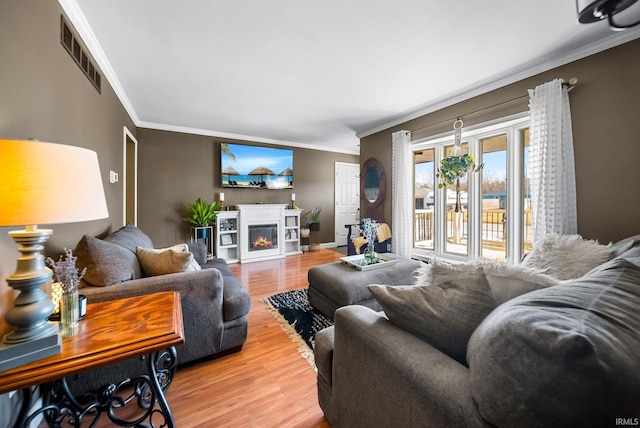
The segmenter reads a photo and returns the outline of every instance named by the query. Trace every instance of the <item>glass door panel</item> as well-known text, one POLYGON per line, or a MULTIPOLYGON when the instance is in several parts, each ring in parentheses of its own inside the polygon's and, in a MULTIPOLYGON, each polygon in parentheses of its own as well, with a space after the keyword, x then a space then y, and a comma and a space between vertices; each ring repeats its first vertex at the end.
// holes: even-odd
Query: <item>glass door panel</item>
MULTIPOLYGON (((446 186, 444 198, 445 202, 444 206, 446 223, 446 238, 444 251, 450 253, 464 255, 468 255, 468 173, 465 177, 459 180, 459 186, 453 185, 446 186)), ((444 157, 452 155, 454 146, 450 145, 445 147, 444 157)), ((462 154, 468 153, 468 143, 461 144, 462 154)))
POLYGON ((521 254, 525 254, 533 249, 533 235, 532 224, 531 201, 530 176, 528 171, 529 163, 529 147, 530 143, 529 138, 530 136, 528 128, 521 131, 521 140, 523 147, 523 167, 522 171, 524 176, 522 181, 523 189, 522 193, 523 195, 523 219, 522 223, 523 227, 522 252, 521 254))
POLYGON ((502 260, 506 259, 507 223, 507 140, 506 133, 480 140, 483 167, 482 171, 481 208, 481 257, 496 260, 502 260))
POLYGON ((415 201, 414 216, 414 247, 422 249, 434 250, 434 219, 435 187, 435 149, 432 148, 414 152, 415 201))

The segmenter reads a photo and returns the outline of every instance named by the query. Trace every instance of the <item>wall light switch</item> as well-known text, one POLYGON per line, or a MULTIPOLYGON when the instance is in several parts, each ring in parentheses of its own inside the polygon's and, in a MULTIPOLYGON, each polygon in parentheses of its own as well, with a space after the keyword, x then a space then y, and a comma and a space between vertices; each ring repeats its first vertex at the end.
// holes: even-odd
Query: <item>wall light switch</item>
POLYGON ((110 183, 117 183, 119 179, 118 175, 119 174, 113 171, 110 171, 110 183))

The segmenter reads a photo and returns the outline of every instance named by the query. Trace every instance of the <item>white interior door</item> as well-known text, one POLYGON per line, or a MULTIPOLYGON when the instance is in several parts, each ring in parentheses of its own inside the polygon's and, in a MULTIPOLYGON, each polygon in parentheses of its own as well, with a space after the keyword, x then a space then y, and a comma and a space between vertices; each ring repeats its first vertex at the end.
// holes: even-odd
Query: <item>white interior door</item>
POLYGON ((347 224, 354 224, 359 222, 360 218, 360 198, 359 194, 360 182, 360 164, 337 162, 335 164, 335 241, 336 245, 341 246, 347 245, 347 230, 344 226, 347 224))

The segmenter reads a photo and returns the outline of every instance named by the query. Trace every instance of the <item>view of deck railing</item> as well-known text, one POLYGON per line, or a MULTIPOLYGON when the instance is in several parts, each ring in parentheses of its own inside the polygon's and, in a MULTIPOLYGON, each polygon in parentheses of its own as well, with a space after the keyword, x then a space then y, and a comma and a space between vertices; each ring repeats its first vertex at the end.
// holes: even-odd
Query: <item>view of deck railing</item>
MULTIPOLYGON (((506 210, 502 209, 496 209, 483 212, 482 217, 482 243, 495 247, 505 248, 507 236, 506 227, 506 210)), ((433 209, 416 209, 414 215, 414 243, 417 248, 433 249, 434 231, 435 227, 433 209)), ((530 210, 525 210, 525 217, 525 249, 530 250, 532 233, 532 219, 530 210)), ((454 214, 453 210, 447 210, 447 230, 451 230, 454 218, 454 214)), ((465 210, 462 220, 462 229, 463 233, 462 238, 466 240, 467 222, 467 214, 465 210)))

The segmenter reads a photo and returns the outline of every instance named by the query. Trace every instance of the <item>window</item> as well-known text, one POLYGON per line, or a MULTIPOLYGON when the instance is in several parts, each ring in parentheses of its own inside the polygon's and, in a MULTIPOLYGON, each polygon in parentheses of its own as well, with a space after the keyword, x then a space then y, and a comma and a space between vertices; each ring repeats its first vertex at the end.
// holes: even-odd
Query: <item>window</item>
POLYGON ((414 142, 415 201, 414 228, 414 251, 417 256, 437 256, 463 260, 481 257, 490 259, 519 261, 523 253, 531 249, 531 222, 529 182, 526 172, 528 163, 529 131, 529 117, 524 115, 514 117, 464 129, 462 135, 462 151, 474 157, 477 164, 484 164, 482 170, 476 173, 470 173, 460 181, 457 191, 455 184, 439 189, 436 175, 440 160, 451 154, 453 147, 453 131, 447 135, 414 142), (458 203, 460 208, 456 213, 455 207, 458 203))

